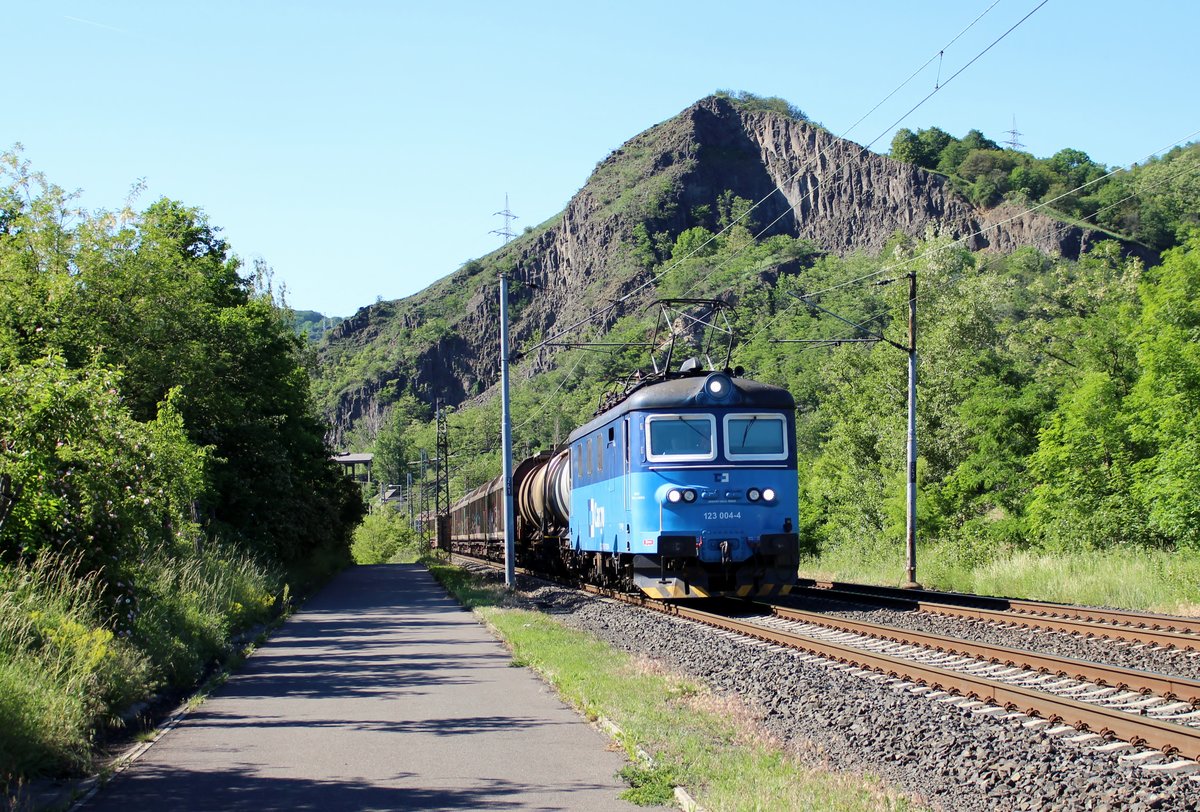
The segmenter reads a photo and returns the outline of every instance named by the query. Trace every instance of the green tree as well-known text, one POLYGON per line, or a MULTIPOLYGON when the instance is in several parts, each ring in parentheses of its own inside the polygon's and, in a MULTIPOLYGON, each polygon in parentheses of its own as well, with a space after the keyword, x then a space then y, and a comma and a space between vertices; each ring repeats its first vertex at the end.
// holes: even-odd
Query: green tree
POLYGON ((1126 219, 1126 231, 1155 248, 1166 249, 1183 242, 1191 231, 1200 225, 1200 144, 1177 148, 1131 173, 1127 187, 1137 196, 1133 201, 1123 201, 1121 211, 1126 219))
POLYGON ((921 147, 920 151, 921 159, 919 165, 929 169, 936 169, 942 152, 948 146, 956 140, 949 133, 937 127, 919 130, 918 139, 921 147))
POLYGON ((699 226, 687 229, 680 233, 671 252, 672 259, 681 259, 692 256, 700 257, 709 256, 715 253, 717 246, 714 236, 708 229, 699 226))
POLYGON ((144 422, 133 419, 119 394, 120 376, 114 370, 93 364, 79 370, 68 369, 62 358, 52 356, 5 370, 0 376, 0 470, 15 500, 0 527, 0 562, 14 563, 52 553, 80 563, 80 573, 99 573, 111 610, 135 597, 137 562, 151 550, 189 550, 198 541, 199 528, 191 518, 193 505, 203 496, 207 451, 189 442, 173 396, 163 403, 154 421, 144 422))
POLYGON ((412 429, 425 421, 425 408, 410 394, 405 394, 393 404, 384 426, 377 437, 374 448, 374 467, 381 480, 390 484, 404 484, 408 474, 415 471, 410 465, 419 458, 408 438, 412 429))
POLYGON ((212 448, 200 513, 218 529, 281 561, 298 561, 318 547, 347 545, 357 499, 349 499, 323 441, 324 429, 311 402, 304 343, 295 333, 290 313, 276 304, 269 288, 239 275, 240 263, 201 211, 173 201, 158 200, 143 213, 89 214, 71 209, 71 198, 11 154, 2 163, 8 181, 0 195, 6 229, 0 235, 0 296, 6 306, 0 318, 0 361, 11 370, 49 356, 63 358, 68 369, 83 369, 95 364, 120 371, 119 390, 124 406, 138 423, 154 421, 169 394, 192 444, 212 448))
POLYGON ((1040 200, 1049 188, 1052 181, 1051 174, 1033 162, 1021 163, 1013 167, 1010 173, 1007 184, 1010 190, 1020 194, 1024 201, 1031 202, 1040 200))
POLYGON ((718 224, 721 229, 734 225, 740 225, 749 231, 753 231, 756 225, 750 213, 753 202, 734 194, 732 190, 727 189, 719 195, 717 200, 718 214, 718 224))
POLYGON ((976 149, 969 152, 957 169, 957 174, 969 184, 969 196, 977 206, 994 206, 1009 190, 1009 179, 1018 158, 1009 151, 976 149))
POLYGON ((922 144, 916 133, 906 128, 900 128, 894 135, 890 147, 889 156, 895 160, 916 165, 922 165, 925 156, 922 144))
POLYGON ((971 152, 977 150, 986 150, 993 151, 999 149, 999 145, 983 136, 978 130, 972 129, 961 139, 956 139, 949 141, 939 154, 937 166, 938 171, 948 175, 957 175, 959 167, 971 152))
POLYGON ((935 126, 915 133, 906 128, 899 129, 893 137, 890 154, 893 159, 904 161, 928 169, 937 169, 941 153, 950 145, 956 141, 950 134, 935 126))
POLYGON ((637 223, 633 229, 633 245, 632 249, 634 260, 641 266, 645 268, 653 267, 658 261, 654 243, 645 223, 637 223))
POLYGON ((1069 548, 1086 547, 1097 548, 1141 540, 1143 525, 1130 497, 1131 452, 1120 416, 1120 387, 1106 372, 1089 372, 1062 403, 1040 434, 1038 447, 1031 459, 1031 466, 1039 484, 1034 488, 1029 508, 1031 532, 1043 543, 1053 547, 1069 548))
POLYGON ((1085 152, 1071 148, 1065 148, 1056 153, 1046 162, 1047 168, 1056 175, 1067 188, 1072 188, 1082 185, 1088 181, 1104 173, 1102 167, 1091 160, 1085 152))
POLYGON ((1196 550, 1200 548, 1200 232, 1180 247, 1165 253, 1163 265, 1148 273, 1143 289, 1144 308, 1137 332, 1139 362, 1142 372, 1127 401, 1129 433, 1143 455, 1134 465, 1133 492, 1145 513, 1150 532, 1159 538, 1196 550))

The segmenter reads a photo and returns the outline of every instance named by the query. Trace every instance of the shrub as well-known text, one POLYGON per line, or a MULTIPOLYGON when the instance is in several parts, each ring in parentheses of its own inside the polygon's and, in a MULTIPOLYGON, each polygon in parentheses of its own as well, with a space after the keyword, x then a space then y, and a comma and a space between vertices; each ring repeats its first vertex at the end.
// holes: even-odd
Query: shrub
POLYGON ((419 555, 419 540, 404 516, 386 506, 369 514, 354 532, 352 547, 352 553, 356 564, 373 564, 390 562, 399 559, 412 561, 419 555))

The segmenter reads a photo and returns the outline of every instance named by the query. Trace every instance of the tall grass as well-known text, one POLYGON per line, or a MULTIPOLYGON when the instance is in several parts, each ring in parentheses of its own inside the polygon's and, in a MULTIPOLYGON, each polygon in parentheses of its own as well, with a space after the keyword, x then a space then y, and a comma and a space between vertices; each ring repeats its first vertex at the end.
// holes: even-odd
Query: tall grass
POLYGON ((177 687, 190 686, 202 675, 206 667, 228 652, 232 632, 269 620, 283 594, 281 575, 243 552, 218 544, 206 548, 204 552, 183 558, 160 556, 149 559, 144 566, 140 587, 143 593, 132 636, 155 664, 163 683, 177 687))
MULTIPOLYGON (((918 547, 918 580, 928 588, 1168 613, 1200 615, 1200 553, 1127 546, 1101 550, 985 549, 965 543, 942 543, 918 547)), ((896 585, 904 578, 904 550, 901 541, 894 544, 865 543, 849 545, 801 560, 801 576, 896 585)))
POLYGON ((982 564, 968 573, 948 573, 943 577, 966 591, 1033 598, 1044 600, 1155 611, 1173 614, 1200 614, 1200 556, 1151 549, 1120 548, 1111 550, 1088 552, 1045 552, 1019 551, 982 564))
POLYGON ((100 581, 92 574, 78 575, 76 562, 46 555, 29 564, 0 570, 0 689, 0 783, 7 785, 14 777, 64 769, 78 769, 88 762, 94 729, 107 720, 112 711, 147 691, 152 683, 152 666, 145 654, 126 640, 117 637, 104 623, 100 581))
POLYGON ((134 571, 137 600, 119 624, 102 598, 103 584, 96 573, 79 573, 77 562, 49 554, 27 563, 0 567, 0 791, 24 777, 77 772, 88 767, 97 733, 121 724, 121 714, 137 702, 166 687, 184 688, 194 683, 208 666, 228 652, 232 633, 270 618, 285 592, 280 576, 250 557, 218 545, 201 553, 149 554, 134 571))

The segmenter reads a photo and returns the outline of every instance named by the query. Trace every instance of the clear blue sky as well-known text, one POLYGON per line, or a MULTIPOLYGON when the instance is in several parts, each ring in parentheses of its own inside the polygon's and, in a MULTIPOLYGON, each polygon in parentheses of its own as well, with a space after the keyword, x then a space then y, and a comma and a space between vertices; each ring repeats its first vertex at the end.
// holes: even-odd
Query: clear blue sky
MULTIPOLYGON (((149 184, 140 206, 164 195, 203 208, 246 262, 262 257, 286 285, 291 306, 345 316, 377 299, 407 296, 495 247, 506 192, 519 229, 552 218, 585 182, 596 163, 627 139, 719 88, 782 96, 840 135, 987 8, 993 0, 942 2, 626 2, 287 2, 210 0, 203 3, 41 0, 4 3, 6 91, 0 115, 0 150, 21 142, 31 163, 61 187, 82 189, 87 208, 119 208, 138 178, 149 184)), ((1200 3, 1052 0, 902 123, 913 129, 937 125, 960 137, 973 126, 1000 142, 1015 121, 1026 149, 1041 157, 1074 146, 1106 165, 1127 165, 1200 129, 1196 32, 1200 30, 1200 3)), ((939 64, 942 80, 954 73, 1041 1, 1003 0, 946 51, 939 64)), ((938 60, 847 137, 886 152, 893 122, 933 89, 938 60)))

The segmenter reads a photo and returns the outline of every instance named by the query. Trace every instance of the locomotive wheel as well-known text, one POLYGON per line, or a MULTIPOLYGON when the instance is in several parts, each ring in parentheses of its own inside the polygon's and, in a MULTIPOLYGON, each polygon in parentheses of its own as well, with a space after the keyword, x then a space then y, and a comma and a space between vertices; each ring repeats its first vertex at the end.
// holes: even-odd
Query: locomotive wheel
POLYGON ((626 592, 632 592, 636 591, 634 578, 633 559, 632 555, 621 555, 619 563, 619 573, 617 579, 617 583, 620 590, 626 592))

